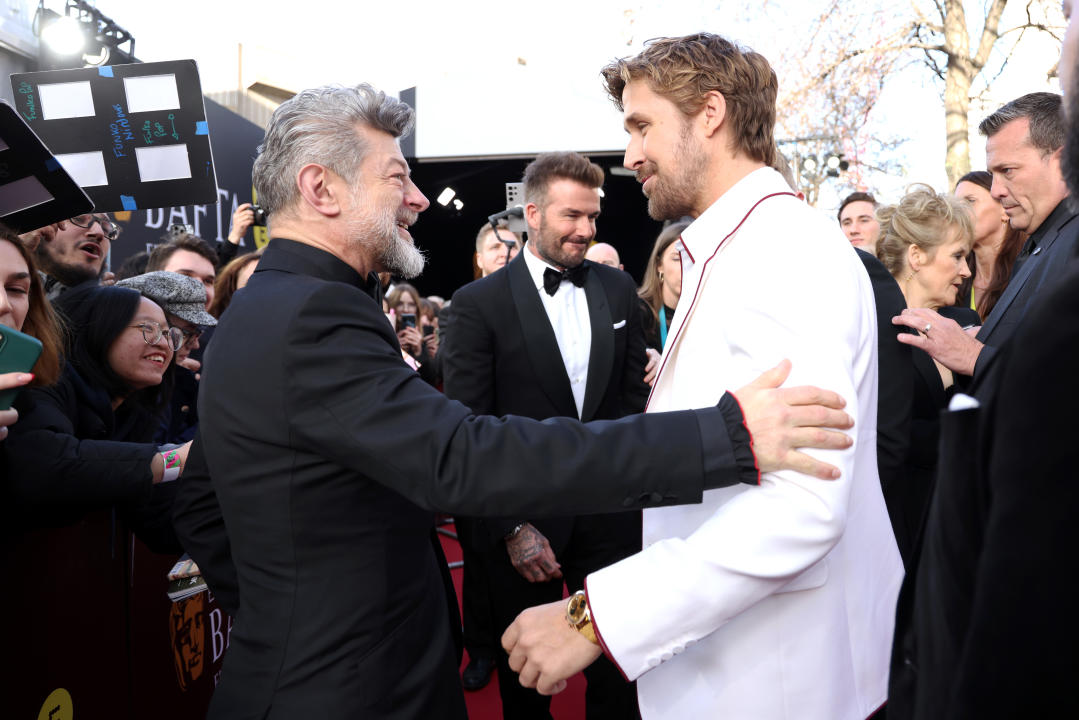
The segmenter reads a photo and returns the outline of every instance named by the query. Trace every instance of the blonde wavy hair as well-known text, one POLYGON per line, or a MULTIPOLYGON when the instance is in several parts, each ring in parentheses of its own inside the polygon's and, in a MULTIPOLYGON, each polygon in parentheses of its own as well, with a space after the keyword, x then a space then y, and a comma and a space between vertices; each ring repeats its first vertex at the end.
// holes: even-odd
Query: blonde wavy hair
POLYGON ((950 229, 955 228, 969 250, 973 242, 973 220, 969 203, 948 194, 937 193, 932 187, 924 184, 915 184, 907 187, 905 194, 897 204, 877 208, 876 217, 880 225, 880 234, 877 247, 877 257, 897 280, 906 269, 909 247, 915 245, 926 253, 932 261, 935 255, 937 248, 952 239, 950 229))

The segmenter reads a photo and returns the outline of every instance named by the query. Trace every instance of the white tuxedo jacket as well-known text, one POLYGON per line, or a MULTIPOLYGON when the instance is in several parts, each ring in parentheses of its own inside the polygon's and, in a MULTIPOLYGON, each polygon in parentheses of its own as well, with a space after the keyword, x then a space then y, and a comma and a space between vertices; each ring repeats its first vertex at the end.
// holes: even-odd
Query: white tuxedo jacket
POLYGON ((834 222, 795 198, 779 174, 767 168, 752 172, 713 204, 683 233, 683 289, 647 411, 699 408, 715 404, 726 390, 738 389, 786 357, 794 364, 787 386, 810 384, 840 392, 855 420, 853 447, 845 451, 809 451, 841 469, 841 479, 825 482, 792 471, 763 474, 757 487, 743 485, 706 492, 701 505, 644 510, 642 552, 589 576, 586 585, 595 624, 605 649, 629 679, 636 679, 643 718, 799 719, 841 720, 866 718, 885 701, 891 638, 902 567, 878 480, 875 446, 877 393, 876 318, 872 288, 860 261, 834 222))

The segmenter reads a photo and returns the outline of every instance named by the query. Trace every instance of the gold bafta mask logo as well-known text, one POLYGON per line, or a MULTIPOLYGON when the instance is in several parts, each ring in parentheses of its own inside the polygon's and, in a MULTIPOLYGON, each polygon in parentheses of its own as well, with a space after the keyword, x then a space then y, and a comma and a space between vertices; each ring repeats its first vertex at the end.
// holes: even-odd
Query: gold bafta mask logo
POLYGON ((206 593, 199 593, 171 605, 169 620, 169 626, 174 656, 174 661, 178 682, 182 691, 187 691, 202 674, 205 667, 204 653, 205 637, 206 593))

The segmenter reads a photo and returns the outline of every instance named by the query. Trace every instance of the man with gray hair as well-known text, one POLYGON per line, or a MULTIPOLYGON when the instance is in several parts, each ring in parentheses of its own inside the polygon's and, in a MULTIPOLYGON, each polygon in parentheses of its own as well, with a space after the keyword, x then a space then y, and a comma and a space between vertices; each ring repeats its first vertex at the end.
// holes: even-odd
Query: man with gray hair
POLYGON ((776 390, 782 378, 765 377, 706 409, 588 424, 561 417, 542 422, 516 417, 478 417, 428 386, 401 358, 400 346, 377 301, 379 271, 414 277, 424 265, 407 229, 430 203, 413 182, 396 139, 413 128, 412 108, 366 85, 305 90, 281 105, 271 117, 252 175, 256 191, 269 216, 271 240, 245 291, 236 295, 207 354, 199 395, 203 418, 174 507, 175 529, 226 611, 235 617, 223 670, 208 713, 210 718, 465 718, 453 639, 461 624, 434 528, 435 511, 480 515, 584 514, 699 501, 706 489, 757 480, 753 460, 763 469, 791 465, 830 479, 836 468, 793 450, 801 445, 849 446, 849 436, 805 425, 850 426, 837 395, 812 388, 776 390))

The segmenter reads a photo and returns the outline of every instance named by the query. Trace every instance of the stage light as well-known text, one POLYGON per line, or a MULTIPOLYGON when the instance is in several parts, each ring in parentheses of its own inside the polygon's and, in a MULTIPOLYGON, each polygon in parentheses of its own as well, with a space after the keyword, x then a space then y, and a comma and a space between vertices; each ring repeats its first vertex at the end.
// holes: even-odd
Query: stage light
POLYGON ((436 200, 441 206, 447 206, 456 194, 452 188, 446 187, 438 196, 436 200))
POLYGON ((829 170, 838 170, 840 167, 841 160, 838 155, 832 154, 827 158, 826 163, 829 170))
POLYGON ((43 21, 41 36, 42 41, 55 53, 62 56, 72 56, 81 53, 86 44, 86 36, 83 23, 74 17, 68 16, 54 17, 51 21, 43 21))
POLYGON ((814 173, 818 168, 818 163, 815 157, 809 156, 804 159, 802 163, 802 169, 809 173, 814 173))
POLYGON ((455 198, 452 202, 456 210, 460 211, 463 207, 463 202, 459 199, 455 198))

